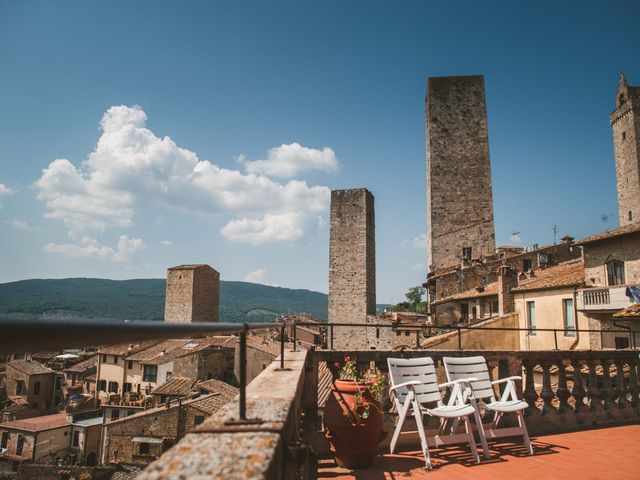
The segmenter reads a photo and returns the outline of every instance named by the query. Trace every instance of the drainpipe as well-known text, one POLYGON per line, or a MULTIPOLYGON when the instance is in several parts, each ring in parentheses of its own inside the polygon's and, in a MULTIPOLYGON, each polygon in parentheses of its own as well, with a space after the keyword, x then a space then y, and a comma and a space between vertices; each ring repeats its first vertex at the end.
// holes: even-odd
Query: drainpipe
POLYGON ((96 379, 94 391, 94 408, 97 408, 98 404, 98 397, 100 380, 101 368, 101 363, 102 356, 101 349, 98 349, 98 362, 97 366, 96 379))

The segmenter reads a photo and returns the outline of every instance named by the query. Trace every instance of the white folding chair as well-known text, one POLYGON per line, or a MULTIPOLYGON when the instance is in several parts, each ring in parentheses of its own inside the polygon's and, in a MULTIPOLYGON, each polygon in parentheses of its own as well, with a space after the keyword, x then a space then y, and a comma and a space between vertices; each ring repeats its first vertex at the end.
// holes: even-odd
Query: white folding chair
POLYGON ((474 408, 474 415, 485 458, 489 458, 489 451, 486 438, 496 438, 512 436, 522 436, 529 454, 534 454, 525 422, 523 412, 529 406, 525 401, 518 399, 514 380, 521 380, 521 376, 514 376, 493 381, 490 380, 489 371, 485 358, 480 356, 472 357, 443 357, 443 362, 448 381, 454 381, 461 378, 475 377, 477 380, 470 382, 471 388, 471 395, 469 399, 474 408), (519 427, 498 428, 498 424, 505 413, 516 413, 519 427), (492 426, 484 426, 480 415, 479 402, 483 403, 485 407, 495 413, 495 418, 492 426), (507 383, 500 400, 496 399, 493 385, 507 383))
POLYGON ((474 460, 479 463, 479 458, 473 433, 468 417, 474 413, 474 407, 464 400, 465 395, 464 390, 470 390, 469 379, 457 379, 453 381, 438 385, 433 360, 429 357, 422 358, 408 359, 388 358, 390 385, 390 392, 398 412, 398 417, 390 446, 390 453, 394 452, 398 438, 401 433, 415 433, 415 431, 409 432, 401 432, 403 424, 411 407, 416 423, 427 470, 432 468, 428 446, 436 447, 451 444, 464 443, 469 443, 474 460), (424 413, 431 416, 440 418, 441 424, 437 435, 426 437, 423 421, 424 413), (453 426, 449 434, 443 435, 449 420, 460 420, 464 421, 465 433, 454 434, 453 426), (443 403, 440 388, 452 387, 451 395, 447 404, 443 403), (436 404, 435 408, 426 408, 424 404, 436 404))

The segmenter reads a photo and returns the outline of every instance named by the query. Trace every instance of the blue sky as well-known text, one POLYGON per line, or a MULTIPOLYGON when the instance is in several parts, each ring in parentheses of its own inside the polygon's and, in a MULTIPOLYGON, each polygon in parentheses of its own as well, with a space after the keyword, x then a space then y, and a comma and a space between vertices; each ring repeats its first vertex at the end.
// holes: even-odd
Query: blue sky
POLYGON ((516 230, 523 245, 553 242, 552 225, 577 238, 602 230, 601 214, 613 214, 607 226, 617 226, 613 149, 608 119, 621 70, 632 84, 640 84, 638 56, 640 5, 637 1, 523 2, 502 1, 304 2, 36 2, 0 1, 0 282, 31 278, 89 277, 122 278, 163 277, 168 266, 184 263, 209 263, 227 280, 246 279, 283 286, 327 291, 328 189, 366 187, 376 196, 377 301, 394 302, 426 276, 425 146, 424 97, 428 76, 485 74, 497 244, 511 243, 516 230))

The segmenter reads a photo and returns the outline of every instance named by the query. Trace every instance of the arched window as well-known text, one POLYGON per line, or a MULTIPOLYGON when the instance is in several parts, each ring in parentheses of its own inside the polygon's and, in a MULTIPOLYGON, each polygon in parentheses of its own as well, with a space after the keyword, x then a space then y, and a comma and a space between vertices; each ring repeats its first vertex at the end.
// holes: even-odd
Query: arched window
POLYGON ((628 220, 631 221, 633 220, 633 216, 632 211, 629 211, 628 214, 628 220))
POLYGON ((621 106, 623 104, 625 100, 624 98, 624 94, 622 93, 620 93, 619 98, 619 102, 621 106))
POLYGON ((617 260, 611 260, 606 263, 607 269, 608 286, 622 285, 625 284, 624 266, 624 262, 617 260))

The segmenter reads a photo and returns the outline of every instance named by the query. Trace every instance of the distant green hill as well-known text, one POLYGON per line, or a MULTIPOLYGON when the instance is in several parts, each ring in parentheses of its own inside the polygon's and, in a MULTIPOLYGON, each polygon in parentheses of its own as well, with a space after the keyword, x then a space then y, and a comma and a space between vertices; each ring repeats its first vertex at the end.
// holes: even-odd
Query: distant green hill
MULTIPOLYGON (((61 318, 152 320, 162 320, 164 312, 165 279, 114 280, 79 278, 64 279, 36 279, 0 284, 0 317, 61 318)), ((220 296, 220 311, 221 321, 236 322, 248 321, 252 322, 269 321, 280 315, 291 313, 307 313, 326 320, 328 303, 326 294, 302 289, 291 289, 237 281, 221 281, 220 296)))

